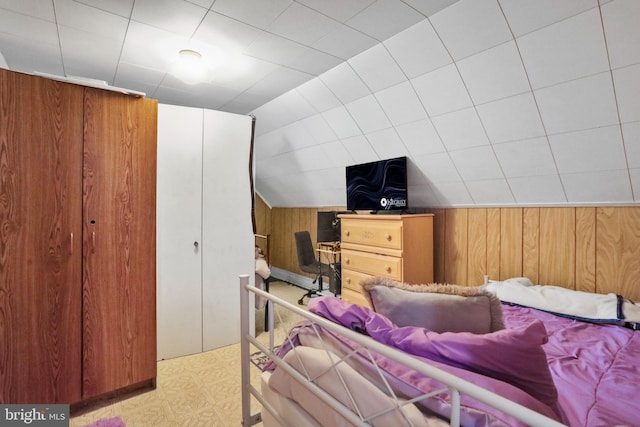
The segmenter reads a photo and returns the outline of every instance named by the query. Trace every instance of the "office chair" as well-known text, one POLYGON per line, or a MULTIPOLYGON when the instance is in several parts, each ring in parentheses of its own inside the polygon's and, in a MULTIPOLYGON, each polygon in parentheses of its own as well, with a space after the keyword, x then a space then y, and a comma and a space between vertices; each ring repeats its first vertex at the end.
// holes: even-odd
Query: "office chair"
POLYGON ((305 296, 310 297, 318 295, 323 288, 323 281, 322 276, 327 275, 331 277, 329 274, 331 269, 329 264, 323 263, 316 258, 315 251, 310 235, 308 231, 300 231, 294 233, 297 251, 298 263, 300 269, 304 272, 314 274, 316 275, 313 281, 314 285, 318 280, 318 289, 311 289, 298 300, 298 304, 302 305, 305 296))

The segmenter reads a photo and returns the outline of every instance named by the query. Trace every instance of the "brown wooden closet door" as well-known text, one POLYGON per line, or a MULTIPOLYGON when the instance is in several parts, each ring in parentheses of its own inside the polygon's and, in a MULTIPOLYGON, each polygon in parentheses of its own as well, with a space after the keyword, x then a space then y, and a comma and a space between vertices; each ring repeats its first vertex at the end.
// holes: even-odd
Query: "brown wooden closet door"
POLYGON ((0 69, 0 403, 71 403, 81 399, 81 280, 82 144, 83 88, 0 69))
POLYGON ((86 88, 85 97, 83 232, 84 236, 83 299, 83 399, 155 379, 156 374, 155 223, 156 162, 157 101, 86 88))

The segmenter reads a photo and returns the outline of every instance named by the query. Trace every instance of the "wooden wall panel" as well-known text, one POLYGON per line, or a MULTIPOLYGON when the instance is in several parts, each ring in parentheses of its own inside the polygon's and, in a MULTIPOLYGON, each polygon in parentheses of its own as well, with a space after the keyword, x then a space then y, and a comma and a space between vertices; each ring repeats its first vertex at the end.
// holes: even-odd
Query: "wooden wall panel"
POLYGON ((445 270, 444 281, 448 283, 466 283, 467 275, 467 267, 468 221, 468 209, 447 209, 445 212, 445 247, 444 251, 445 257, 445 270))
POLYGON ((600 293, 607 293, 611 292, 620 294, 640 302, 640 208, 615 208, 597 208, 597 214, 596 291, 600 293))
POLYGON ((518 277, 522 276, 522 209, 518 208, 504 208, 500 210, 501 216, 500 239, 500 281, 512 277, 518 277))
POLYGON ((467 276, 465 283, 472 285, 481 285, 484 281, 484 276, 487 270, 487 209, 468 209, 468 261, 467 276))
POLYGON ((489 208, 487 211, 487 274, 491 280, 498 280, 500 276, 500 265, 501 229, 501 210, 498 208, 489 208))
POLYGON ((596 292, 596 208, 592 207, 586 207, 584 208, 576 208, 575 212, 576 216, 576 255, 575 278, 576 282, 575 287, 576 290, 587 292, 596 292))
POLYGON ((539 284, 554 285, 575 289, 575 208, 540 208, 540 253, 539 284))
POLYGON ((523 230, 522 234, 523 238, 522 248, 522 275, 529 278, 534 283, 538 283, 539 279, 539 262, 540 250, 539 243, 540 221, 540 208, 523 208, 523 230))
MULTIPOLYGON (((490 278, 495 280, 521 276, 529 277, 534 283, 551 284, 600 293, 615 292, 640 301, 640 207, 582 208, 508 208, 434 209, 434 280, 470 286, 479 284, 483 278, 481 273, 483 266, 490 278)), ((305 224, 314 231, 317 209, 309 208, 291 209, 273 208, 271 215, 271 225, 274 256, 273 265, 298 273, 293 236, 293 222, 298 226, 305 224)))

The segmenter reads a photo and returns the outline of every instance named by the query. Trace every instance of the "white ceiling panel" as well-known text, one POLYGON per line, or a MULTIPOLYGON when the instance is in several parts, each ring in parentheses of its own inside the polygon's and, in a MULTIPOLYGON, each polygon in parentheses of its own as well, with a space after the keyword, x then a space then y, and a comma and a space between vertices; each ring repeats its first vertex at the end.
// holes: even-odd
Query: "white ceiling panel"
POLYGON ((194 33, 193 38, 204 43, 208 43, 222 48, 236 50, 241 52, 249 46, 263 31, 257 28, 215 12, 208 12, 198 28, 194 33))
POLYGON ((466 186, 463 182, 457 181, 459 182, 438 182, 431 184, 431 187, 434 191, 442 206, 452 207, 459 206, 467 206, 475 204, 466 186))
POLYGON ((521 177, 513 177, 508 179, 509 185, 517 203, 522 204, 544 205, 547 204, 561 204, 567 201, 559 175, 555 174, 553 175, 545 175, 521 177))
POLYGON ((638 22, 640 22, 640 2, 633 0, 616 0, 602 6, 602 16, 607 42, 607 46, 612 68, 618 68, 634 64, 640 63, 640 32, 638 29, 638 22))
POLYGON ((333 68, 342 62, 340 58, 325 53, 308 47, 301 56, 291 60, 286 64, 291 68, 316 76, 325 72, 333 68))
POLYGON ((366 86, 349 64, 345 62, 323 74, 320 78, 344 105, 345 104, 371 94, 370 90, 366 86))
POLYGON ((505 178, 492 147, 490 146, 482 146, 449 152, 450 156, 454 164, 462 177, 464 181, 473 181, 505 178))
POLYGON ((364 33, 380 41, 383 41, 414 24, 424 19, 426 17, 400 0, 376 0, 375 2, 346 22, 347 25, 364 33))
POLYGON ((635 122, 633 123, 626 123, 622 125, 622 134, 624 139, 624 143, 626 151, 626 156, 629 168, 640 168, 640 122, 635 122))
POLYGON ((345 60, 350 58, 378 43, 377 40, 367 35, 345 25, 340 25, 334 30, 310 45, 314 48, 345 60))
POLYGON ((297 87, 296 91, 304 98, 319 112, 323 112, 341 105, 340 101, 337 98, 327 87, 321 79, 313 79, 297 87))
POLYGON ((572 131, 600 126, 606 126, 618 123, 617 109, 612 87, 611 74, 607 72, 535 91, 535 95, 541 114, 543 122, 548 133, 553 134, 572 131))
POLYGON ((478 106, 477 111, 480 118, 490 140, 493 144, 503 142, 520 140, 545 135, 545 131, 533 95, 529 92, 523 94, 503 99, 478 106))
MULTIPOLYGON (((135 0, 72 0, 95 8, 104 11, 118 15, 126 18, 130 18, 131 16, 135 0)), ((35 1, 42 3, 44 3, 40 0, 30 0, 35 1)))
MULTIPOLYGON (((0 33, 18 37, 26 42, 34 43, 57 44, 57 27, 55 23, 50 21, 6 10, 0 10, 0 33)), ((2 50, 5 50, 4 45, 2 50)))
POLYGON ((614 84, 621 122, 624 123, 635 121, 640 121, 640 64, 621 68, 613 71, 614 84))
POLYGON ((604 200, 611 203, 628 203, 633 202, 633 196, 631 191, 629 174, 628 169, 617 171, 593 172, 561 175, 561 179, 567 195, 568 202, 573 203, 596 204, 604 200))
POLYGON ((437 69, 454 62, 451 57, 428 20, 424 20, 404 31, 386 40, 384 44, 402 69, 408 78, 413 78, 437 69))
POLYGON ((396 158, 397 157, 406 156, 409 154, 403 144, 396 132, 394 128, 389 128, 372 132, 365 135, 370 144, 380 159, 396 158))
POLYGON ((271 99, 284 92, 286 92, 309 80, 312 76, 306 73, 283 67, 279 67, 270 73, 247 90, 248 93, 263 96, 265 100, 271 99))
POLYGON ((467 181, 466 184, 468 190, 475 204, 484 205, 508 205, 516 202, 505 179, 491 179, 493 180, 471 181, 467 181))
POLYGON ((63 55, 66 59, 65 64, 65 74, 92 78, 113 83, 120 56, 122 41, 104 37, 69 27, 59 26, 60 43, 63 55), (89 57, 91 61, 85 61, 89 57))
POLYGON ((456 61, 503 43, 512 39, 511 33, 500 8, 496 0, 462 0, 434 15, 430 19, 436 31, 444 43, 449 52, 456 61))
POLYGON ((459 0, 403 0, 404 2, 420 12, 426 16, 430 16, 449 6, 458 1, 459 0))
POLYGON ((413 122, 427 118, 427 115, 417 95, 408 81, 402 83, 376 93, 375 96, 386 115, 394 126, 400 125, 406 123, 413 122))
POLYGON ((448 153, 435 153, 422 156, 413 157, 415 163, 423 172, 430 183, 453 182, 460 182, 461 178, 459 173, 451 159, 448 153))
POLYGON ((640 201, 640 169, 630 169, 629 171, 630 173, 631 183, 633 191, 633 197, 635 202, 636 202, 640 201))
POLYGON ((560 174, 565 174, 581 172, 614 170, 626 168, 626 162, 624 148, 621 137, 620 126, 612 126, 548 136, 554 156, 560 174))
POLYGON ((129 22, 127 18, 86 5, 73 0, 54 0, 57 21, 60 26, 70 27, 87 33, 91 33, 97 36, 117 40, 121 45, 124 40, 129 22))
POLYGON ((378 44, 348 61, 351 66, 367 86, 371 92, 376 92, 407 80, 405 75, 391 56, 383 44, 378 44))
POLYGON ((459 71, 475 105, 531 91, 531 89, 515 42, 511 41, 466 58, 458 62, 459 71))
POLYGON ((555 163, 552 151, 546 137, 535 138, 493 145, 494 150, 506 178, 521 177, 526 177, 540 175, 550 175, 558 173, 555 163))
POLYGON ((48 21, 55 22, 55 15, 53 3, 54 2, 38 0, 23 0, 19 1, 9 0, 0 0, 0 8, 5 9, 8 11, 16 12, 23 15, 27 15, 31 17, 48 21))
POLYGON ((337 140, 337 136, 329 126, 324 118, 319 114, 317 114, 310 117, 303 119, 301 122, 303 125, 309 132, 312 138, 318 143, 324 143, 337 140))
POLYGON ((322 113, 322 115, 339 139, 343 139, 363 134, 362 132, 350 114, 344 106, 340 106, 322 113))
POLYGON ((206 9, 188 2, 181 0, 135 0, 132 15, 132 19, 139 22, 169 31, 173 33, 187 37, 191 37, 194 33, 203 19, 206 13, 206 9))
POLYGON ((430 119, 425 119, 397 126, 395 128, 398 134, 407 148, 412 158, 426 154, 441 153, 446 151, 430 119))
POLYGON ((56 75, 64 75, 63 66, 61 59, 60 49, 58 44, 46 44, 3 33, 0 32, 0 42, 2 46, 1 52, 9 68, 13 70, 20 70, 27 73, 39 72, 48 73, 56 75))
POLYGON ((540 0, 532 1, 510 0, 499 0, 500 5, 509 22, 509 25, 515 36, 518 37, 581 13, 585 11, 598 6, 598 0, 540 0))
POLYGON ((270 32, 305 45, 310 45, 338 28, 338 22, 322 14, 299 3, 294 2, 265 29, 270 32))
POLYGON ((375 0, 299 0, 299 2, 309 7, 340 22, 345 22, 375 2, 375 0))
POLYGON ((582 77, 606 71, 609 66, 602 28, 598 9, 592 9, 581 14, 521 37, 517 41, 532 87, 536 89, 582 77))
POLYGON ((482 125, 474 108, 468 108, 463 110, 432 118, 432 121, 446 148, 451 151, 461 149, 477 146, 488 145, 489 143, 482 125))
POLYGON ((352 102, 345 106, 363 133, 367 133, 391 127, 391 124, 377 101, 373 95, 368 96, 352 102))
POLYGON ((291 0, 245 0, 241 1, 233 0, 217 0, 211 5, 211 10, 239 21, 258 28, 264 29, 268 26, 290 6, 294 2, 291 0))
MULTIPOLYGON (((333 167, 344 168, 345 166, 353 164, 353 160, 341 141, 330 141, 332 142, 325 143, 320 146, 325 154, 326 162, 324 167, 333 167)), ((341 169, 341 172, 344 172, 344 169, 341 169)))
POLYGON ((355 163, 365 163, 378 160, 380 159, 364 135, 358 135, 348 138, 342 139, 341 142, 355 163))
POLYGON ((472 102, 455 65, 452 64, 410 80, 421 101, 430 117, 433 117, 454 111, 463 109, 472 105, 472 102))

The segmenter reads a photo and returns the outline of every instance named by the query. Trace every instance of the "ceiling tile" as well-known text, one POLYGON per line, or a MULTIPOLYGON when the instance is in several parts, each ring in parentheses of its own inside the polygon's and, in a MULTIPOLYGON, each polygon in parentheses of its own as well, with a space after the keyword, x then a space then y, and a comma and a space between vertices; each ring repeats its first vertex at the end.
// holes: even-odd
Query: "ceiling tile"
POLYGON ((72 28, 101 37, 114 39, 118 41, 121 45, 124 40, 129 22, 127 18, 89 6, 83 4, 72 0, 55 0, 55 14, 59 25, 72 28))
POLYGON ((84 4, 95 8, 104 11, 108 12, 127 18, 131 17, 134 4, 134 0, 72 0, 72 1, 84 4))
POLYGON ((235 57, 234 60, 221 66, 215 67, 212 73, 211 83, 221 86, 227 87, 242 92, 282 67, 275 64, 250 57, 244 56, 239 57, 235 57), (241 62, 240 67, 236 62, 239 58, 241 62))
POLYGON ((407 204, 409 208, 416 207, 434 207, 441 206, 441 202, 439 200, 434 189, 428 184, 415 185, 409 184, 408 187, 408 202, 407 204))
POLYGON ((306 128, 300 120, 287 126, 282 129, 282 137, 286 142, 287 151, 294 151, 313 146, 315 143, 307 127, 306 128))
POLYGON ((544 135, 545 131, 534 98, 530 92, 477 106, 476 109, 489 138, 492 143, 497 143, 520 140, 544 135))
POLYGON ((624 142, 627 161, 629 168, 640 168, 640 122, 635 122, 633 123, 628 123, 622 124, 622 131, 624 142))
POLYGON ((460 175, 448 153, 435 153, 414 157, 413 160, 428 180, 430 183, 451 182, 457 182, 461 181, 460 175))
POLYGON ((191 37, 203 19, 206 13, 206 9, 182 0, 135 0, 132 15, 132 19, 139 22, 159 28, 187 37, 191 37))
POLYGON ((0 9, 0 27, 2 30, 0 33, 3 37, 10 36, 15 36, 21 38, 26 43, 40 43, 53 45, 58 43, 58 38, 56 24, 49 21, 36 18, 19 13, 12 12, 5 9, 0 9))
POLYGON ((297 70, 317 76, 331 69, 340 64, 343 61, 339 58, 311 48, 307 48, 302 55, 292 59, 291 61, 287 61, 288 66, 297 70))
POLYGON ((210 44, 221 48, 228 49, 232 52, 242 52, 259 36, 264 33, 262 30, 215 12, 209 11, 206 15, 193 35, 194 39, 204 43, 210 44))
POLYGON ((427 113, 432 117, 469 107, 473 104, 466 89, 455 65, 452 64, 426 74, 422 75, 411 80, 412 84, 426 109, 427 113))
POLYGON ((631 180, 631 184, 633 189, 633 194, 634 202, 638 203, 639 201, 640 203, 640 169, 630 169, 629 171, 631 180))
POLYGON ((640 32, 638 29, 638 22, 640 22, 640 2, 633 0, 618 0, 606 4, 601 7, 605 34, 607 41, 607 46, 612 68, 617 68, 629 65, 640 63, 640 32))
POLYGON ((113 84, 122 46, 122 41, 103 37, 72 28, 63 26, 59 26, 59 34, 64 62, 65 75, 70 76, 74 76, 90 78, 107 81, 109 84, 113 84))
POLYGON ((558 133, 611 125, 618 123, 617 108, 615 102, 611 78, 611 74, 608 72, 534 91, 545 128, 549 134, 558 133))
POLYGON ((402 0, 407 4, 411 6, 420 12, 427 17, 431 16, 445 8, 457 2, 459 0, 427 0, 429 1, 421 0, 402 0))
POLYGON ((272 99, 282 93, 293 89, 300 84, 309 80, 312 76, 311 75, 283 67, 280 67, 268 75, 246 90, 247 93, 259 95, 263 97, 267 100, 272 99))
POLYGON ((389 128, 372 132, 365 135, 370 144, 380 159, 386 159, 406 156, 409 154, 396 132, 393 128, 389 128))
POLYGON ((518 50, 514 41, 510 41, 462 60, 457 63, 459 71, 474 103, 479 104, 530 91, 530 87, 518 50))
POLYGON ((388 39, 384 41, 384 44, 402 69, 408 78, 413 78, 450 64, 453 60, 435 32, 431 24, 428 20, 424 20, 388 39), (415 42, 419 39, 419 43, 415 42))
POLYGON ((312 47, 332 55, 346 60, 371 47, 378 43, 377 40, 349 27, 341 24, 332 31, 312 44, 312 47))
POLYGON ((543 204, 566 203, 566 199, 560 178, 557 174, 552 175, 547 175, 520 177, 512 177, 508 179, 509 185, 517 203, 522 204, 543 204))
MULTIPOLYGON (((298 166, 301 171, 311 171, 326 168, 328 165, 328 160, 325 153, 322 149, 320 145, 315 145, 294 151, 294 161, 298 166)), ((302 188, 308 189, 310 187, 302 186, 302 188)))
POLYGON ((445 146, 449 151, 454 150, 477 146, 488 145, 489 143, 474 107, 463 110, 432 118, 432 121, 445 146))
POLYGON ((7 13, 6 11, 16 12, 21 15, 28 15, 35 18, 51 22, 55 22, 56 18, 53 5, 54 2, 38 0, 23 0, 19 1, 5 0, 0 0, 0 9, 6 9, 0 15, 7 13))
POLYGON ((498 205, 511 204, 515 201, 507 182, 503 179, 489 179, 491 180, 471 181, 466 181, 465 184, 475 204, 484 205, 498 205))
POLYGON ((314 10, 299 3, 294 2, 267 27, 266 30, 273 33, 305 45, 310 45, 338 28, 338 22, 314 10))
POLYGON ((534 2, 524 2, 520 0, 499 0, 503 11, 515 36, 518 37, 573 16, 590 9, 598 6, 598 0, 537 0, 534 2))
POLYGON ((31 73, 36 71, 46 73, 57 75, 64 75, 64 71, 61 60, 60 48, 58 44, 46 44, 16 36, 0 33, 0 43, 2 54, 9 68, 13 70, 31 73))
POLYGON ((299 2, 315 10, 340 22, 344 22, 351 18, 376 1, 374 0, 296 0, 299 2))
POLYGON ((504 176, 494 152, 491 146, 481 146, 455 151, 449 153, 452 160, 464 181, 471 181, 495 179, 502 179, 504 176))
POLYGON ((355 122, 352 117, 344 106, 340 106, 322 113, 323 116, 338 138, 343 139, 363 134, 355 122))
POLYGON ((449 207, 462 206, 466 206, 474 204, 473 200, 470 195, 464 183, 459 181, 457 182, 436 182, 431 184, 431 188, 435 191, 436 196, 443 206, 449 207))
POLYGON ((346 22, 347 25, 360 31, 382 42, 402 30, 424 19, 423 15, 399 0, 377 0, 373 4, 362 11, 346 22))
POLYGON ((337 140, 337 136, 335 134, 331 129, 325 120, 320 114, 317 114, 302 120, 303 126, 307 128, 310 134, 314 140, 318 143, 324 143, 337 140))
POLYGON ((507 178, 557 174, 558 172, 554 160, 553 155, 546 137, 542 137, 493 145, 493 147, 503 172, 507 178))
POLYGON ((170 64, 178 58, 178 51, 185 48, 188 44, 187 38, 178 38, 169 32, 144 24, 133 21, 130 22, 120 60, 133 64, 148 68, 166 72, 170 64))
POLYGON ((616 171, 592 172, 560 175, 567 195, 568 202, 576 203, 601 204, 603 200, 612 203, 624 203, 633 201, 628 169, 616 171))
POLYGON ((377 101, 373 95, 368 96, 345 105, 347 109, 363 133, 367 133, 378 130, 385 129, 391 127, 391 124, 377 101))
POLYGON ((581 14, 516 39, 532 86, 535 89, 606 71, 609 66, 598 8, 581 14))
POLYGON ((430 19, 436 31, 455 60, 459 60, 503 43, 512 39, 511 33, 503 16, 497 1, 493 0, 462 0, 434 15, 430 19))
POLYGON ((389 119, 394 126, 427 118, 427 114, 422 105, 413 88, 409 82, 406 81, 376 93, 375 96, 389 119))
POLYGON ((625 154, 619 126, 611 126, 549 136, 550 145, 560 174, 595 171, 613 170, 626 168, 625 154))
POLYGON ((620 118, 622 123, 634 121, 640 121, 640 78, 640 64, 621 68, 613 71, 613 75, 617 102, 619 110, 620 118))
POLYGON ((342 168, 353 163, 353 160, 349 153, 346 149, 341 141, 333 141, 326 143, 324 143, 320 146, 323 151, 325 155, 326 162, 324 167, 340 167, 342 168))
POLYGON ((258 28, 264 29, 269 25, 293 3, 293 0, 245 0, 241 1, 233 0, 216 0, 211 7, 211 10, 258 28))
POLYGON ((379 158, 364 135, 358 135, 340 140, 353 160, 353 164, 364 163, 380 160, 379 158))
POLYGON ((373 47, 349 60, 348 62, 372 92, 376 92, 407 80, 406 77, 393 58, 381 43, 373 47))
POLYGON ((245 50, 244 53, 259 59, 286 66, 307 52, 309 48, 293 41, 266 32, 262 32, 256 38, 245 50))
POLYGON ((292 89, 292 91, 287 92, 277 98, 279 102, 274 107, 276 112, 290 118, 289 123, 314 115, 316 112, 309 102, 296 91, 292 89))
POLYGON ((397 126, 396 125, 395 129, 410 153, 412 157, 428 154, 445 152, 446 150, 433 126, 430 119, 425 119, 397 126))
POLYGON ((303 97, 319 112, 323 112, 332 108, 334 108, 341 104, 334 94, 329 90, 322 80, 318 78, 314 78, 296 88, 299 93, 303 97))
POLYGON ((359 77, 347 62, 345 62, 328 71, 320 76, 321 79, 343 104, 345 104, 371 94, 369 90, 359 77))

